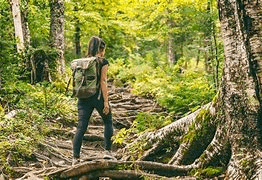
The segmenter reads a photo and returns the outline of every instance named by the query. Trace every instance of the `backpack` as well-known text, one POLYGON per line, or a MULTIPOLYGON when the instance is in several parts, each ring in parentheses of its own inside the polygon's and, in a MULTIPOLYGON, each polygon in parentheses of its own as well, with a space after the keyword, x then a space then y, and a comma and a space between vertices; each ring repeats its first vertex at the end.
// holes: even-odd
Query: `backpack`
POLYGON ((99 61, 97 57, 90 57, 86 58, 76 59, 71 62, 71 67, 73 74, 73 95, 71 96, 75 96, 79 98, 88 98, 96 94, 96 93, 99 88, 99 83, 97 83, 98 79, 99 69, 99 61))

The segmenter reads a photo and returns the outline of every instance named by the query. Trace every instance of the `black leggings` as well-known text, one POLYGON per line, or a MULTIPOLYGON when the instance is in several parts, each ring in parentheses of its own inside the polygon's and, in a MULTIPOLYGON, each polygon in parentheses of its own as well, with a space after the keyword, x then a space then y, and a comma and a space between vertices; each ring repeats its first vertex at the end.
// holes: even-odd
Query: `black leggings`
POLYGON ((111 150, 112 143, 111 138, 113 134, 112 117, 111 108, 109 114, 105 115, 103 112, 104 104, 102 96, 98 101, 97 95, 94 96, 87 99, 78 99, 78 117, 79 119, 76 133, 74 137, 73 144, 73 156, 76 157, 80 157, 80 151, 82 143, 83 137, 87 129, 90 117, 95 107, 98 112, 102 118, 105 127, 104 128, 105 148, 107 150, 111 150))

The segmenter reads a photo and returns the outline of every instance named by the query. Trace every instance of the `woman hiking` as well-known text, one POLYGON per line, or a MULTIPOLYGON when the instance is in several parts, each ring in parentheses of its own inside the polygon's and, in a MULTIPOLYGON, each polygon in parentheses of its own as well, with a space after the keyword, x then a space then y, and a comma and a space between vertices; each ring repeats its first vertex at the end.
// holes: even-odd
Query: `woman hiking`
POLYGON ((94 36, 89 41, 88 53, 86 57, 97 57, 99 62, 98 71, 99 71, 97 79, 98 87, 99 87, 94 95, 88 98, 78 98, 78 105, 77 103, 78 111, 78 124, 76 133, 73 140, 73 160, 72 165, 76 164, 80 162, 80 151, 82 143, 83 137, 87 129, 90 117, 95 107, 104 122, 104 136, 105 146, 104 159, 115 159, 111 153, 111 149, 112 143, 111 138, 113 134, 112 117, 111 109, 109 105, 108 98, 107 76, 108 62, 104 57, 106 44, 101 38, 94 36))

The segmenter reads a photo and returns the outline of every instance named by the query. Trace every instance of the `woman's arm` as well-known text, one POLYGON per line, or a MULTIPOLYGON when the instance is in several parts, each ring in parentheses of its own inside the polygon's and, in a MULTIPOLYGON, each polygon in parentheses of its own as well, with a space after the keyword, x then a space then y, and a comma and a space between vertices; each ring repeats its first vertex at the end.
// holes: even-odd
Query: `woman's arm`
POLYGON ((106 113, 106 116, 109 112, 108 94, 107 79, 107 73, 108 65, 104 65, 102 68, 101 73, 101 77, 100 84, 101 88, 104 101, 104 107, 103 111, 105 115, 106 113))

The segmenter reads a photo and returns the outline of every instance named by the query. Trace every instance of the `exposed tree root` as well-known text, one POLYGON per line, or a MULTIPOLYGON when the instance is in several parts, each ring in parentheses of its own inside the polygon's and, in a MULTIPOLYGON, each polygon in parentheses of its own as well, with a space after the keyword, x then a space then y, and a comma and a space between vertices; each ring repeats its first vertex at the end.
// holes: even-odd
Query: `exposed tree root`
POLYGON ((169 164, 177 165, 184 164, 189 164, 194 162, 194 160, 198 158, 208 146, 214 137, 216 130, 216 126, 214 122, 214 118, 210 115, 210 108, 208 108, 207 111, 200 112, 191 127, 192 128, 188 133, 184 135, 182 144, 180 144, 179 148, 176 152, 172 159, 169 162, 169 164))
POLYGON ((69 159, 60 152, 59 149, 55 148, 54 147, 44 143, 41 143, 42 146, 47 147, 44 149, 47 149, 49 154, 50 154, 56 157, 61 160, 63 160, 71 164, 71 160, 69 159))
POLYGON ((91 134, 85 134, 83 138, 84 140, 89 141, 104 141, 104 137, 102 136, 91 134))
POLYGON ((256 171, 254 172, 256 172, 252 178, 253 179, 258 179, 258 180, 262 179, 262 152, 259 150, 257 150, 256 154, 257 156, 256 161, 254 163, 256 171))
POLYGON ((228 151, 230 147, 229 146, 228 141, 223 130, 221 128, 217 128, 216 131, 216 133, 213 139, 206 149, 198 159, 196 159, 194 163, 197 164, 198 164, 199 167, 204 167, 210 165, 219 165, 226 166, 227 162, 228 163, 230 155, 232 155, 228 151))
MULTIPOLYGON (((186 133, 189 129, 189 126, 194 122, 197 115, 200 112, 201 108, 193 113, 170 124, 160 129, 155 132, 147 132, 140 136, 131 143, 129 144, 123 149, 120 152, 124 154, 121 158, 123 160, 127 160, 131 157, 128 153, 129 148, 133 146, 137 143, 141 141, 146 141, 146 145, 144 146, 150 147, 142 157, 141 159, 147 159, 148 156, 150 156, 160 148, 158 147, 170 140, 171 144, 176 144, 178 140, 180 140, 181 136, 186 133)), ((210 105, 212 104, 210 103, 206 105, 201 109, 207 109, 209 110, 214 107, 210 105)))
POLYGON ((145 161, 113 161, 99 160, 101 161, 96 161, 86 162, 82 164, 77 165, 65 170, 64 168, 59 171, 53 172, 48 174, 48 176, 53 177, 68 178, 90 173, 90 172, 97 171, 113 169, 133 168, 135 167, 143 170, 152 171, 156 174, 168 176, 175 176, 184 175, 193 168, 196 166, 192 165, 182 166, 171 165, 153 162, 145 161))
POLYGON ((174 178, 168 178, 164 176, 161 176, 148 173, 144 172, 140 170, 139 171, 133 170, 107 170, 103 171, 98 171, 92 172, 87 175, 82 176, 81 179, 82 180, 86 179, 90 180, 95 179, 99 179, 99 177, 108 177, 112 179, 123 179, 128 180, 128 179, 132 180, 136 180, 143 179, 146 177, 152 179, 160 179, 165 180, 172 179, 174 178))

